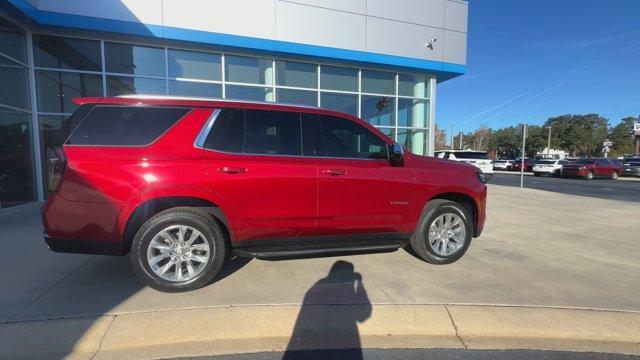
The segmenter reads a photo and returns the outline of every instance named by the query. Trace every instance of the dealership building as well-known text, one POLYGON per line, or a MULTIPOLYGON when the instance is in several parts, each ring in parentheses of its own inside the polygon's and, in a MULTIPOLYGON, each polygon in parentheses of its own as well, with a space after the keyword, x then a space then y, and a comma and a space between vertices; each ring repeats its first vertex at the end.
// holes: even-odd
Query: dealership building
POLYGON ((63 0, 2 0, 0 4, 0 209, 46 198, 43 152, 56 133, 76 108, 71 99, 82 96, 115 96, 127 94, 154 94, 273 102, 317 106, 356 115, 370 123, 414 153, 433 155, 437 84, 465 73, 468 3, 460 0, 63 0))

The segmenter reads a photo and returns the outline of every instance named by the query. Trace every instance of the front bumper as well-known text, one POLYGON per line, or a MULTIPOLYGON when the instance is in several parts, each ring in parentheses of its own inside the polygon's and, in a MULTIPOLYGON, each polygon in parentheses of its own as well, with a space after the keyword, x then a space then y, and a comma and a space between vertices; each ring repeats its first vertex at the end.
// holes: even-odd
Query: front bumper
POLYGON ((625 176, 633 176, 640 177, 640 168, 625 168, 621 173, 620 175, 625 176))

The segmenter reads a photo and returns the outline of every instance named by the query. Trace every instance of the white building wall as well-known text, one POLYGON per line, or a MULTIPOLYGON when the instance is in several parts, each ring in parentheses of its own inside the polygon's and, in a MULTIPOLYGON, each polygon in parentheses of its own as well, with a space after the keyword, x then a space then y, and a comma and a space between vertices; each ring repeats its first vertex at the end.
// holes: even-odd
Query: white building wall
POLYGON ((321 46, 465 65, 466 61, 467 2, 458 0, 223 0, 55 0, 28 0, 41 10, 178 28, 321 46), (431 50, 427 45, 432 39, 436 39, 431 50))

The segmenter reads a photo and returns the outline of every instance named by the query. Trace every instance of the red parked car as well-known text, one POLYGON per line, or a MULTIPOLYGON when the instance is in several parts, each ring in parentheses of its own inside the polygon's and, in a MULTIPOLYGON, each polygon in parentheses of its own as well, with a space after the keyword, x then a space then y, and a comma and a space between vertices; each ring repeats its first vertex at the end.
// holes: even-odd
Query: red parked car
POLYGON ((563 166, 561 172, 562 176, 569 177, 581 177, 588 180, 596 178, 609 178, 615 180, 624 172, 624 168, 621 162, 614 159, 602 158, 590 158, 586 159, 579 159, 563 166))
POLYGON ((321 109, 269 104, 156 97, 76 98, 80 107, 62 130, 60 146, 48 150, 49 197, 42 211, 46 242, 53 251, 121 255, 130 252, 131 263, 138 277, 151 287, 164 291, 186 291, 206 285, 220 269, 228 255, 268 258, 331 255, 347 253, 392 251, 409 244, 424 261, 437 264, 450 263, 460 258, 468 248, 472 238, 480 235, 485 221, 486 187, 481 173, 475 166, 411 154, 366 122, 349 115, 321 109))
MULTIPOLYGON (((531 159, 525 158, 524 163, 524 172, 531 172, 534 165, 534 163, 531 159)), ((513 171, 520 172, 522 163, 521 159, 517 159, 514 163, 512 169, 513 171)))

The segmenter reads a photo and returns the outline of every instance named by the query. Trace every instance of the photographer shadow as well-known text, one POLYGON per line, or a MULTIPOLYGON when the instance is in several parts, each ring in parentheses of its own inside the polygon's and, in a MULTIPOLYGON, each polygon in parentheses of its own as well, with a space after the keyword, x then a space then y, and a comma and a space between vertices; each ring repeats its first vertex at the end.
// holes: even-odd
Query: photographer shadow
POLYGON ((339 260, 334 263, 326 277, 319 280, 307 291, 290 340, 282 359, 305 359, 318 358, 363 359, 358 323, 367 320, 371 315, 372 307, 363 284, 361 274, 354 271, 354 265, 350 262, 339 260))

